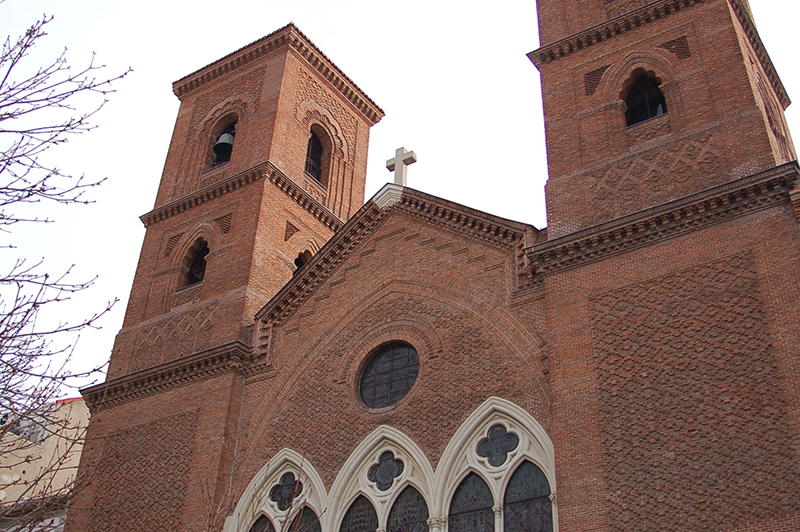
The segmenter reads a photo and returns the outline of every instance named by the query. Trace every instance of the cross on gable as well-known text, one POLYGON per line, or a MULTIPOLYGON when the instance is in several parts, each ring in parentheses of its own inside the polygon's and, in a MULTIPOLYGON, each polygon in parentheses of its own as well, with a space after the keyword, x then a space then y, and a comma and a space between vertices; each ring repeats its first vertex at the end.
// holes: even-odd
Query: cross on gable
POLYGON ((406 186, 407 182, 407 166, 417 161, 416 154, 412 151, 406 151, 404 147, 401 147, 396 150, 396 154, 394 158, 387 160, 386 166, 388 170, 395 172, 395 184, 406 186))

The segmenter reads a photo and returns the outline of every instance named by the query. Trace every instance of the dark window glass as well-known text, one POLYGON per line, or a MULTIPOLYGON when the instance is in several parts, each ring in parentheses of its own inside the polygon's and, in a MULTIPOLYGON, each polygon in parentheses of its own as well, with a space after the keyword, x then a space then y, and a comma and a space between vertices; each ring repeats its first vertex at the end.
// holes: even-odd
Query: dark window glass
POLYGON ((204 243, 196 253, 189 267, 186 279, 186 286, 198 283, 203 280, 206 267, 206 257, 209 252, 208 244, 204 243))
POLYGON ((508 453, 516 449, 520 440, 516 434, 508 432, 506 428, 501 424, 497 424, 490 428, 487 438, 480 440, 475 451, 479 456, 487 458, 490 465, 498 467, 505 463, 508 453))
POLYGON ((408 486, 402 492, 393 505, 388 518, 387 532, 427 532, 428 528, 427 521, 429 514, 428 508, 426 502, 422 496, 415 488, 408 486))
POLYGON ((302 512, 295 518, 290 527, 289 532, 321 532, 321 528, 319 520, 315 512, 308 507, 305 507, 302 512))
POLYGON ((371 503, 361 494, 352 504, 345 515, 340 528, 340 532, 374 532, 378 526, 378 521, 376 512, 371 503))
POLYGON ((361 398, 365 405, 371 408, 382 408, 395 404, 407 394, 416 380, 419 368, 419 360, 417 352, 412 346, 402 343, 396 343, 383 348, 368 361, 363 370, 360 381, 360 392, 361 398))
POLYGON ((266 516, 261 515, 250 528, 248 532, 275 532, 274 528, 272 524, 266 516))
POLYGON ((450 506, 448 521, 448 532, 494 532, 494 515, 492 509, 494 502, 490 489, 483 479, 474 473, 470 473, 461 483, 454 493, 450 506))
POLYGON ((548 482, 543 472, 531 462, 525 461, 516 470, 512 476, 506 489, 504 500, 504 532, 552 532, 553 528, 552 519, 552 504, 549 497, 551 492, 548 482))
POLYGON ((269 498, 277 504, 279 510, 284 511, 290 508, 295 498, 302 493, 303 486, 301 481, 297 480, 292 472, 288 472, 283 474, 278 484, 274 485, 270 491, 269 498))
POLYGON ((323 147, 319 138, 315 133, 311 132, 311 135, 308 141, 305 171, 319 181, 321 180, 322 172, 322 163, 323 147))
POLYGON ((639 77, 631 88, 625 101, 627 107, 626 114, 627 125, 630 126, 635 124, 667 113, 666 101, 655 80, 647 75, 643 75, 639 77))

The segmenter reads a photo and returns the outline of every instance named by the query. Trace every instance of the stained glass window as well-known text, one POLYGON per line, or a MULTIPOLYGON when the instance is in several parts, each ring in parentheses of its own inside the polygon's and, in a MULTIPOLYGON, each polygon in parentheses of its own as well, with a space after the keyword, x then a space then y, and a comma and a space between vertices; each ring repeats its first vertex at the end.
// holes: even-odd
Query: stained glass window
POLYGON ((376 483, 376 487, 381 491, 387 491, 393 484, 395 479, 401 475, 404 469, 404 464, 401 459, 396 459, 392 451, 385 451, 380 456, 377 464, 372 465, 368 471, 368 480, 376 483))
POLYGON ((408 486, 402 492, 393 505, 388 518, 387 532, 427 532, 428 528, 427 524, 427 520, 429 516, 428 507, 423 497, 415 488, 408 486))
POLYGON ((312 509, 308 507, 304 507, 302 512, 294 519, 290 527, 289 532, 321 532, 321 526, 318 517, 312 509))
POLYGON ((549 484, 543 472, 531 462, 525 461, 516 470, 512 476, 506 489, 504 500, 504 532, 553 532, 552 515, 552 504, 549 497, 551 493, 549 484))
POLYGON ((275 532, 274 528, 272 524, 266 516, 261 515, 250 528, 248 532, 275 532))
POLYGON ((450 506, 448 522, 448 532, 494 532, 494 515, 492 509, 494 502, 490 489, 483 479, 474 473, 470 473, 461 483, 454 493, 450 506))
POLYGON ((519 439, 517 435, 510 432, 501 424, 497 424, 490 428, 487 438, 483 438, 477 445, 476 452, 479 456, 487 458, 490 465, 497 467, 501 466, 507 459, 508 453, 516 449, 519 443, 519 439))
POLYGON ((277 504, 279 510, 284 511, 288 509, 292 504, 296 496, 301 494, 303 487, 302 482, 295 479, 293 472, 286 472, 281 478, 278 484, 274 485, 270 491, 269 498, 277 504))
POLYGON ((378 526, 378 521, 376 512, 371 503, 361 494, 352 504, 345 515, 340 527, 340 532, 374 532, 378 526))
POLYGON ((412 346, 404 343, 395 343, 381 349, 367 362, 362 372, 359 386, 361 398, 365 405, 371 408, 383 408, 394 404, 404 397, 412 387, 417 378, 419 367, 419 360, 417 352, 412 346))

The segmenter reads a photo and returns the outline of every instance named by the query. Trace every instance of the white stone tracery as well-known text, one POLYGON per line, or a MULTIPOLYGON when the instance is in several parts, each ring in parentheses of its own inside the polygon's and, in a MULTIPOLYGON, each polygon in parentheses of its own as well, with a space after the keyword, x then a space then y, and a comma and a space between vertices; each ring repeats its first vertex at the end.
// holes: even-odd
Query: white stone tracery
POLYGON ((311 464, 296 452, 286 449, 279 452, 255 477, 242 495, 234 512, 225 522, 224 532, 248 532, 250 526, 262 513, 270 519, 278 532, 282 532, 282 526, 289 523, 304 505, 312 508, 319 518, 322 532, 338 532, 339 526, 351 504, 360 494, 371 502, 378 516, 379 530, 385 530, 389 513, 395 500, 408 485, 412 486, 420 492, 428 504, 430 532, 446 532, 450 500, 459 484, 470 472, 474 472, 486 481, 494 497, 495 532, 503 532, 502 504, 506 487, 514 471, 523 461, 528 460, 540 468, 550 484, 552 495, 554 532, 558 531, 557 508, 555 502, 555 465, 553 444, 541 425, 522 408, 502 398, 490 397, 472 413, 451 438, 435 471, 420 448, 404 433, 386 424, 377 428, 359 444, 343 465, 329 492, 325 491, 321 478, 311 464), (502 465, 495 467, 475 453, 477 443, 487 436, 489 429, 499 422, 519 437, 519 443, 502 465), (387 491, 381 491, 368 478, 368 471, 384 451, 392 451, 396 459, 403 460, 404 469, 387 491), (299 500, 287 511, 281 513, 269 497, 269 490, 289 470, 305 484, 299 500))

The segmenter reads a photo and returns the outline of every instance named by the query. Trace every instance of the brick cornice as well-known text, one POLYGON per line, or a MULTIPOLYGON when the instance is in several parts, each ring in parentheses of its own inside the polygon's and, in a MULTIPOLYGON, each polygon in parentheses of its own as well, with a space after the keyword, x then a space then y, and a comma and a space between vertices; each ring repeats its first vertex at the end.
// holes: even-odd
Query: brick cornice
POLYGON ((565 56, 609 39, 638 27, 663 18, 680 10, 705 1, 706 0, 658 0, 582 31, 541 47, 527 54, 531 62, 539 68, 543 65, 553 62, 565 56))
POLYGON ((507 250, 511 250, 524 241, 526 231, 536 230, 532 226, 498 217, 406 187, 402 188, 399 199, 383 202, 388 188, 397 189, 392 185, 388 185, 367 202, 323 247, 256 315, 256 322, 279 324, 285 322, 315 290, 322 283, 332 275, 341 263, 371 235, 377 230, 390 212, 404 213, 507 250))
POLYGON ((332 231, 338 230, 344 223, 340 219, 273 164, 269 161, 217 182, 153 210, 141 216, 141 221, 147 227, 179 214, 225 195, 238 189, 263 179, 268 180, 332 231))
POLYGON ((374 102, 292 23, 256 41, 173 83, 173 91, 179 99, 206 84, 262 58, 267 55, 284 48, 290 48, 306 61, 308 65, 322 76, 374 126, 384 115, 383 110, 374 102))
POLYGON ((80 390, 92 414, 101 409, 184 385, 210 378, 229 372, 234 371, 245 376, 256 373, 273 373, 275 368, 259 363, 251 348, 240 342, 236 341, 227 344, 111 380, 80 390))
POLYGON ((545 275, 567 270, 687 233, 729 219, 746 215, 782 203, 789 202, 789 195, 800 172, 797 162, 791 162, 690 195, 683 198, 647 209, 558 238, 528 247, 524 251, 534 270, 534 275, 545 275))
POLYGON ((765 48, 752 18, 749 8, 740 0, 728 0, 731 6, 746 34, 779 99, 784 109, 790 105, 791 101, 765 48))

